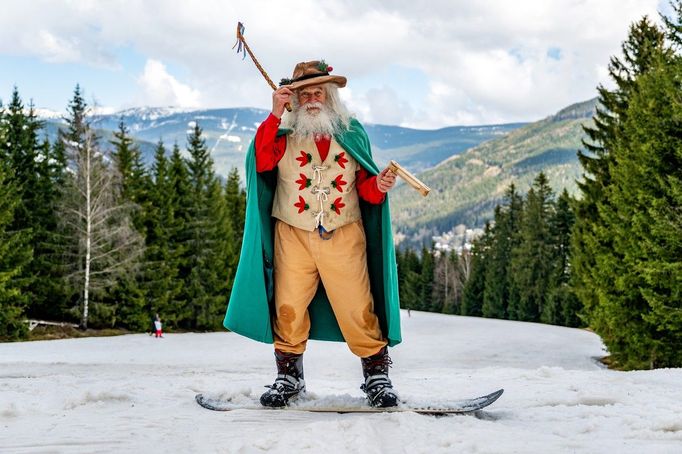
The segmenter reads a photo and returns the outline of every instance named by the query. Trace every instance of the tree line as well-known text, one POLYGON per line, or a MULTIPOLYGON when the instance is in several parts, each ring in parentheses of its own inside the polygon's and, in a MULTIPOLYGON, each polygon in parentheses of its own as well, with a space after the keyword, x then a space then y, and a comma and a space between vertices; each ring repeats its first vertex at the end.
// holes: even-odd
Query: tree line
POLYGON ((581 305, 569 287, 570 273, 569 258, 571 229, 574 223, 571 199, 566 190, 556 199, 544 173, 540 173, 524 199, 512 183, 507 190, 503 203, 495 207, 494 222, 486 223, 483 235, 475 241, 471 250, 445 252, 423 248, 420 255, 410 250, 397 252, 399 286, 401 301, 406 308, 464 315, 539 322, 569 326, 581 326, 577 313, 581 305))
POLYGON ((661 16, 661 27, 645 17, 631 25, 620 56, 612 57, 608 67, 613 89, 600 84, 594 124, 583 127, 586 137, 578 154, 584 173, 575 199, 564 192, 555 201, 544 174, 539 174, 524 200, 512 185, 508 188, 503 203, 495 209, 494 222, 486 224, 484 235, 475 241, 471 251, 446 254, 423 248, 420 256, 413 251, 398 251, 401 300, 405 307, 424 310, 588 327, 600 335, 608 349, 611 363, 622 369, 682 367, 682 1, 671 2, 674 17, 661 16))
POLYGON ((89 108, 78 85, 68 106, 64 126, 52 144, 47 137, 44 123, 37 118, 32 104, 25 107, 16 87, 7 106, 0 105, 0 272, 0 339, 22 339, 27 333, 26 318, 75 321, 82 327, 119 327, 137 331, 149 329, 153 315, 159 313, 169 328, 201 330, 218 329, 221 325, 238 259, 244 223, 245 191, 241 188, 237 169, 233 169, 225 181, 217 176, 199 124, 195 122, 188 134, 185 154, 176 143, 169 152, 162 140, 157 143, 152 165, 147 167, 123 120, 107 144, 89 122, 89 108))

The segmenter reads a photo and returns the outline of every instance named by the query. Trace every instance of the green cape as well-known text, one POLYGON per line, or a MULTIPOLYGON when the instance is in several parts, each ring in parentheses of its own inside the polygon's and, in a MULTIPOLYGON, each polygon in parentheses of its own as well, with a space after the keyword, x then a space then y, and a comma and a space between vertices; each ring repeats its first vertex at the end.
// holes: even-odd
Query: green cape
MULTIPOLYGON (((271 217, 272 208, 277 178, 276 170, 260 173, 256 172, 254 144, 253 140, 246 155, 246 180, 247 194, 246 215, 241 254, 224 322, 225 328, 260 342, 273 343, 272 316, 274 312, 273 277, 273 235, 275 219, 271 217)), ((374 309, 384 336, 391 347, 401 342, 396 260, 390 221, 388 194, 386 200, 378 205, 369 204, 360 199, 360 207, 367 240, 367 255, 371 289, 374 299, 374 309)), ((311 322, 310 339, 344 341, 321 282, 309 308, 311 322)), ((348 131, 335 137, 336 141, 372 175, 377 175, 380 171, 372 159, 369 139, 361 124, 353 119, 348 131)), ((287 134, 287 130, 279 130, 278 135, 287 134)))

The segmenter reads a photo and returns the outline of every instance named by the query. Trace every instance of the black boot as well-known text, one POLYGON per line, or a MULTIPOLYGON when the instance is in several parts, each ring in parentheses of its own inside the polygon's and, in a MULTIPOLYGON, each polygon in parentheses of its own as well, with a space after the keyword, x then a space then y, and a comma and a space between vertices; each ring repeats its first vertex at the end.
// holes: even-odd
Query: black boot
POLYGON ((366 358, 361 358, 365 382, 360 388, 365 392, 370 405, 374 407, 393 407, 397 405, 399 400, 397 395, 388 376, 388 370, 393 361, 389 357, 387 347, 384 347, 381 351, 374 355, 366 358))
POLYGON ((281 352, 276 350, 275 353, 278 375, 273 385, 265 386, 270 389, 260 397, 260 401, 263 406, 270 407, 282 407, 286 405, 290 399, 297 397, 300 393, 305 391, 305 386, 303 370, 302 354, 297 354, 281 352))

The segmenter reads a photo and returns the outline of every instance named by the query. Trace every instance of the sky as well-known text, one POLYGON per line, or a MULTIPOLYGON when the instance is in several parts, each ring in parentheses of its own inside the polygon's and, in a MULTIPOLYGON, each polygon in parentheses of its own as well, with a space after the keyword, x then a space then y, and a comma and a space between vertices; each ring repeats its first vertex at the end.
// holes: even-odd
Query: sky
POLYGON ((427 129, 456 125, 493 124, 539 120, 571 104, 595 97, 597 84, 609 84, 607 69, 610 56, 617 55, 630 25, 645 15, 658 22, 658 12, 672 14, 667 0, 526 0, 517 3, 504 0, 436 0, 425 3, 412 1, 312 0, 281 2, 258 0, 138 0, 3 0, 0 18, 0 98, 5 104, 16 84, 23 100, 32 100, 36 107, 64 111, 78 83, 89 102, 108 112, 141 106, 199 108, 250 107, 271 109, 271 90, 247 55, 246 60, 233 49, 238 21, 245 23, 245 39, 274 82, 291 75, 296 62, 323 59, 334 68, 332 73, 348 77, 348 86, 340 91, 350 110, 362 121, 427 129))

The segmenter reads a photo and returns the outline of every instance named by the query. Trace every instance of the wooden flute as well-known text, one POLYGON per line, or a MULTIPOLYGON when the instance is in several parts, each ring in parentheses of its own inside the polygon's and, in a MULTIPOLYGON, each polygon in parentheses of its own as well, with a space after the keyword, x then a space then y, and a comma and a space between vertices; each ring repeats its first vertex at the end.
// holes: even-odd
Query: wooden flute
POLYGON ((396 162, 391 160, 388 165, 390 170, 395 173, 403 179, 412 187, 420 192, 424 197, 428 195, 431 189, 411 173, 401 166, 396 162))

